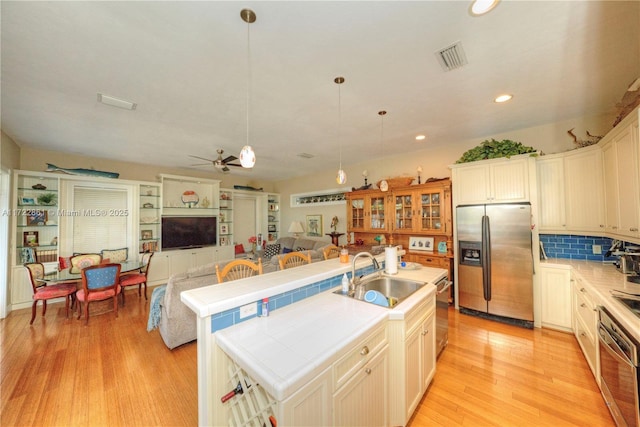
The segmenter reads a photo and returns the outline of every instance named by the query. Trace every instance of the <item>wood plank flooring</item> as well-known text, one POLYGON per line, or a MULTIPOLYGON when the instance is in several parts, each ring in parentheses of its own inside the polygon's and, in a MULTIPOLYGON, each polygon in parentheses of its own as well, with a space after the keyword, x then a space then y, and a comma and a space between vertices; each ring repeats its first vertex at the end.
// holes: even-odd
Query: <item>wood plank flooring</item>
MULTIPOLYGON (((119 319, 108 313, 92 316, 88 326, 74 318, 65 319, 63 303, 50 305, 43 319, 40 310, 33 325, 29 327, 30 309, 14 311, 0 323, 0 426, 197 426, 197 372, 195 343, 186 344, 172 351, 167 349, 157 331, 147 332, 148 302, 138 298, 136 291, 128 291, 126 306, 119 309, 119 319)), ((451 308, 449 345, 439 359, 434 380, 411 420, 409 426, 614 426, 594 380, 573 335, 544 329, 533 331, 459 314, 451 308)))

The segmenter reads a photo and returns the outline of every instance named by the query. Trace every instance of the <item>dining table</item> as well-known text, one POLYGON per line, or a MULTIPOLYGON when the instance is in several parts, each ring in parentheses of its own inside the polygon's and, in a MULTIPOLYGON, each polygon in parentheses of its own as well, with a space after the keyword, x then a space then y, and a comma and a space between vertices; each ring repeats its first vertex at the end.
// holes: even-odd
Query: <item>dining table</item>
MULTIPOLYGON (((64 269, 53 271, 44 275, 42 279, 46 282, 56 283, 57 282, 66 282, 77 281, 81 282, 82 279, 81 270, 72 267, 64 269)), ((121 274, 142 269, 145 264, 141 261, 134 260, 117 263, 121 265, 121 274)))

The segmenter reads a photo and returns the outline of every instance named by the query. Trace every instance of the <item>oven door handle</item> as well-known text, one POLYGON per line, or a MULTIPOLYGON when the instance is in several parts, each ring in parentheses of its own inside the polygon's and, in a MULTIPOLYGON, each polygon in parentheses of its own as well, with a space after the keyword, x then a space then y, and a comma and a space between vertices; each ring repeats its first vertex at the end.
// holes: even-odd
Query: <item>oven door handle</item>
POLYGON ((604 326, 600 324, 598 330, 601 342, 607 351, 620 362, 626 363, 629 367, 635 368, 632 362, 628 357, 622 350, 615 341, 612 337, 610 333, 604 326))

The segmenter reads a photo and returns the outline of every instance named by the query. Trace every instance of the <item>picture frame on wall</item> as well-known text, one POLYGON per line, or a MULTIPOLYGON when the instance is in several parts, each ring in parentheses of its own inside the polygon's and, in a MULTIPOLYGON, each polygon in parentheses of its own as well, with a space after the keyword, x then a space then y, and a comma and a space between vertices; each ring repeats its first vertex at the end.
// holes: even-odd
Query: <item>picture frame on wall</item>
POLYGON ((306 224, 307 236, 314 237, 321 237, 323 234, 323 226, 322 215, 306 215, 306 224))
POLYGON ((409 251, 427 251, 434 252, 434 237, 413 237, 413 236, 409 238, 409 251))

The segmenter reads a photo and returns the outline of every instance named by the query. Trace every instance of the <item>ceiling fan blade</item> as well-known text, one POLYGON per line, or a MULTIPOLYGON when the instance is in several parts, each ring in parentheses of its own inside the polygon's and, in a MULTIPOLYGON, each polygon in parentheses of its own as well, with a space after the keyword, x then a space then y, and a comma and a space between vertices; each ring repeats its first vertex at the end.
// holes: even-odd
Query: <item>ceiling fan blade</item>
POLYGON ((208 161, 209 162, 213 162, 214 160, 209 159, 197 156, 191 155, 188 156, 202 160, 208 161))
POLYGON ((193 164, 189 165, 191 166, 210 166, 211 164, 211 162, 207 163, 193 164))
POLYGON ((223 160, 223 163, 227 163, 238 159, 238 158, 232 155, 231 155, 227 157, 223 160))
POLYGON ((239 164, 226 163, 226 166, 243 167, 241 166, 243 165, 239 164))
POLYGON ((226 164, 222 169, 223 172, 229 172, 230 170, 227 166, 226 168, 226 164))

